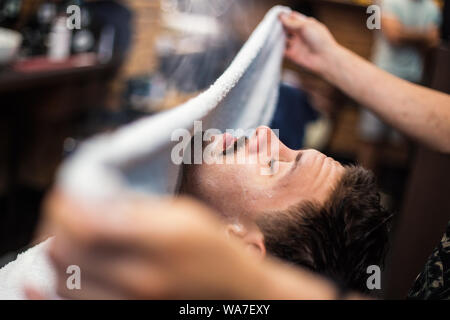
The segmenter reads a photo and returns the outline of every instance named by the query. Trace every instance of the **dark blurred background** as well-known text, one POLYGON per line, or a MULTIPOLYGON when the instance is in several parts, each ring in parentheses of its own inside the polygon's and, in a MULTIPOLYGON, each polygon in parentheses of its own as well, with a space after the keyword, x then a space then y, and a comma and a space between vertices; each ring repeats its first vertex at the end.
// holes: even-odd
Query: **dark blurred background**
MULTIPOLYGON (((29 245, 38 221, 43 197, 52 185, 58 165, 75 150, 80 142, 96 133, 110 130, 143 116, 151 115, 176 106, 207 88, 223 71, 270 7, 282 3, 316 18, 327 25, 340 44, 371 60, 377 33, 366 28, 367 8, 373 1, 327 0, 293 0, 289 1, 249 0, 96 0, 0 0, 0 267, 29 245), (77 30, 64 29, 66 10, 71 4, 81 7, 81 28, 77 30)), ((376 151, 368 157, 364 155, 366 144, 360 137, 359 105, 319 78, 286 62, 284 66, 283 81, 289 88, 284 87, 277 117, 279 124, 293 112, 304 122, 304 130, 299 138, 286 127, 284 140, 292 147, 316 148, 344 163, 361 163, 375 172, 382 190, 384 204, 396 212, 397 222, 402 221, 402 227, 394 229, 393 248, 387 273, 389 297, 401 297, 424 262, 427 254, 438 241, 449 217, 449 158, 417 146, 406 138, 378 141, 376 151), (411 241, 397 241, 396 236, 405 240, 405 235, 410 235, 411 241), (297 112, 306 105, 307 111, 297 112)), ((421 83, 449 93, 450 59, 448 42, 450 31, 449 2, 435 1, 442 11, 443 21, 440 46, 426 53, 425 71, 421 83)))

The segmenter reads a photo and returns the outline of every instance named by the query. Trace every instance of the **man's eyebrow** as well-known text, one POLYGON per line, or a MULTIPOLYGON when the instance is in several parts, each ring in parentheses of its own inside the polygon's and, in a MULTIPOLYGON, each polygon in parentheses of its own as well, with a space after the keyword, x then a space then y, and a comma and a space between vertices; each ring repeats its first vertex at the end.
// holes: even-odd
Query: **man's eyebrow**
POLYGON ((295 170, 297 167, 300 160, 302 156, 302 153, 303 152, 299 151, 291 168, 288 173, 288 174, 292 174, 295 170))

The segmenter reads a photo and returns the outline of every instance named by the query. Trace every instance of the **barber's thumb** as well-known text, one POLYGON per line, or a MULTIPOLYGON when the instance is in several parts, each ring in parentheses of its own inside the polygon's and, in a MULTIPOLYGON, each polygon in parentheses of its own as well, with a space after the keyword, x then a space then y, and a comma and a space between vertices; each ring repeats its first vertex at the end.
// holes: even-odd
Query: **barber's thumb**
POLYGON ((285 28, 293 30, 301 28, 307 20, 306 16, 298 12, 293 12, 289 13, 284 13, 280 15, 280 19, 285 28))

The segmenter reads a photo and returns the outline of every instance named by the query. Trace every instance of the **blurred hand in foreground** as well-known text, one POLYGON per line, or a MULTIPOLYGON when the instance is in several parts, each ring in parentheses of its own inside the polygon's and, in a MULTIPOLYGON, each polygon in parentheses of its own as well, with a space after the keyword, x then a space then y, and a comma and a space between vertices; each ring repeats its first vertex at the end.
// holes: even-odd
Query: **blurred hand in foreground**
POLYGON ((58 274, 58 295, 72 299, 327 299, 335 297, 334 287, 328 282, 305 271, 284 265, 269 258, 262 262, 253 258, 239 241, 226 236, 220 221, 216 219, 210 209, 192 200, 183 198, 160 200, 136 198, 95 208, 83 207, 60 193, 56 192, 49 197, 46 206, 46 228, 56 235, 49 254, 58 274), (78 265, 81 271, 81 290, 70 290, 65 286, 68 276, 66 272, 68 265, 78 265))
POLYGON ((58 294, 68 298, 98 299, 133 298, 142 299, 231 297, 234 287, 233 281, 239 281, 239 271, 232 268, 242 267, 240 263, 256 263, 245 258, 246 252, 232 239, 227 239, 218 221, 214 219, 208 208, 188 199, 158 201, 138 198, 128 201, 126 205, 107 205, 93 209, 84 208, 58 193, 52 195, 47 203, 47 222, 51 224, 50 229, 56 237, 50 252, 50 256, 56 268, 58 276, 58 294), (81 268, 82 290, 67 290, 66 285, 66 270, 69 265, 77 265, 81 268), (236 275, 232 279, 228 278, 229 273, 236 275), (214 259, 218 255, 222 259, 214 259))

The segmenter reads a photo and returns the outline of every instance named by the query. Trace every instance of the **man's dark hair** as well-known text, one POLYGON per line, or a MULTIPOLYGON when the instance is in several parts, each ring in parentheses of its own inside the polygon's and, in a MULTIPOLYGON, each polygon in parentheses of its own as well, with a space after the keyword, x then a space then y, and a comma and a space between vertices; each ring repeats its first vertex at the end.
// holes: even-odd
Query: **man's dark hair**
POLYGON ((388 234, 391 215, 382 207, 374 175, 370 172, 359 166, 346 167, 346 172, 337 185, 328 201, 324 204, 319 204, 312 202, 304 202, 283 212, 270 212, 259 215, 256 222, 264 235, 266 249, 271 255, 296 265, 306 267, 335 281, 346 288, 364 292, 368 291, 366 283, 368 276, 367 267, 371 265, 383 266, 388 244, 388 234))

